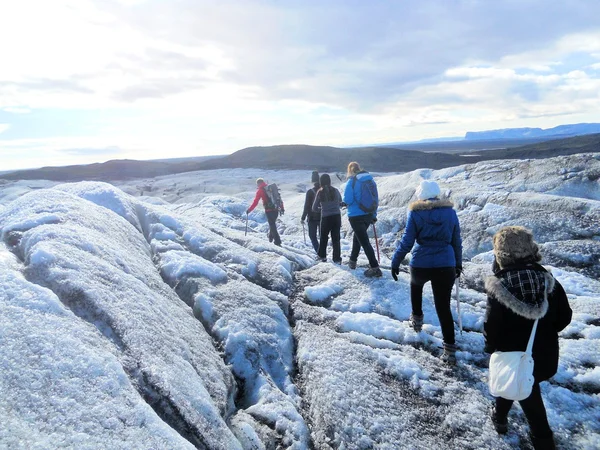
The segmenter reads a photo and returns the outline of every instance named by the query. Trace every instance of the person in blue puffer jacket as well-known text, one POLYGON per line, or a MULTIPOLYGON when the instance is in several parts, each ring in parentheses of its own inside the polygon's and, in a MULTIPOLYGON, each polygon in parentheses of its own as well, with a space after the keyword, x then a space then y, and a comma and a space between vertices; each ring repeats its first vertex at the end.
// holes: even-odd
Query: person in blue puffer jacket
POLYGON ((462 244, 459 221, 451 201, 440 198, 440 188, 435 181, 423 180, 416 192, 418 200, 410 204, 405 231, 392 259, 391 271, 394 279, 398 280, 399 267, 406 255, 412 250, 412 257, 410 262, 412 315, 410 320, 415 331, 420 332, 423 324, 422 297, 424 284, 431 281, 436 311, 441 325, 444 344, 443 360, 451 365, 456 363, 456 351, 453 320, 450 307, 451 292, 455 279, 459 277, 462 271, 462 244))
POLYGON ((376 187, 375 183, 371 174, 361 168, 357 162, 349 162, 347 169, 347 180, 343 198, 343 205, 347 206, 347 216, 354 234, 352 247, 348 263, 349 269, 356 269, 357 265, 357 260, 362 247, 369 262, 369 268, 363 272, 366 277, 381 277, 382 273, 373 248, 370 242, 368 234, 368 227, 376 222, 378 198, 372 198, 374 205, 373 211, 369 212, 365 211, 362 201, 362 187, 363 183, 369 183, 376 187))

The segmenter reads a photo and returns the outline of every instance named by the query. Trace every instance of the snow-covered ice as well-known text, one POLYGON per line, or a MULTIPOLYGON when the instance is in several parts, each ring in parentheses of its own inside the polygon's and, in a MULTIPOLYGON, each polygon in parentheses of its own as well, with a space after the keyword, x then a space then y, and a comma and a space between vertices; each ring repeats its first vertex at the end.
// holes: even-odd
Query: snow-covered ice
MULTIPOLYGON (((452 370, 440 363, 441 331, 428 286, 424 293, 425 326, 417 335, 410 326, 409 276, 404 270, 395 283, 387 271, 382 279, 366 279, 361 270, 314 261, 314 252, 299 223, 305 192, 310 186, 310 171, 218 170, 115 183, 85 182, 61 184, 39 181, 6 182, 0 190, 0 448, 153 448, 264 449, 527 448, 529 428, 519 407, 511 410, 509 434, 499 437, 487 416, 492 399, 487 391, 487 357, 483 352, 482 328, 486 302, 482 279, 491 273, 491 235, 502 226, 517 224, 532 227, 547 266, 564 286, 574 312, 572 323, 560 334, 561 356, 557 375, 541 388, 559 448, 600 449, 600 184, 600 155, 586 154, 543 160, 486 162, 435 171, 424 169, 404 174, 375 174, 382 200, 377 225, 382 266, 389 269, 390 257, 405 225, 407 207, 421 178, 435 179, 455 203, 462 226, 465 255, 461 294, 462 335, 457 328, 458 366, 452 370), (278 220, 284 247, 269 244, 265 214, 258 208, 246 219, 245 211, 254 194, 254 181, 259 175, 281 186, 287 213, 278 220)), ((342 252, 346 259, 351 245, 350 226, 343 217, 342 252)), ((358 265, 368 265, 362 253, 358 265)))

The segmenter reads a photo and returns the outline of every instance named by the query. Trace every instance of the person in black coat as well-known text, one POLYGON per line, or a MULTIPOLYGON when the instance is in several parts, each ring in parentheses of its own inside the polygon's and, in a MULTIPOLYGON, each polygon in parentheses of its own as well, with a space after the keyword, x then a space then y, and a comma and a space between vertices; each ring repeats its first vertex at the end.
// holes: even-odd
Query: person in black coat
MULTIPOLYGON (((555 375, 557 371, 559 354, 558 333, 571 322, 572 312, 564 289, 540 263, 542 257, 530 231, 517 225, 503 228, 495 234, 493 239, 495 260, 493 267, 494 275, 486 279, 485 284, 488 296, 486 316, 484 324, 485 351, 491 353, 498 351, 525 351, 535 319, 539 319, 532 352, 534 363, 534 383, 531 396, 519 402, 530 426, 532 443, 535 449, 555 449, 553 434, 550 428, 542 398, 539 384, 555 375)), ((497 397, 492 414, 492 421, 497 431, 502 434, 507 432, 507 417, 513 401, 497 397)))
POLYGON ((313 170, 311 180, 313 183, 313 187, 306 192, 303 213, 301 219, 302 226, 308 217, 308 234, 315 252, 318 252, 319 246, 319 241, 317 236, 320 228, 321 215, 320 211, 313 211, 312 207, 318 190, 321 188, 320 184, 319 173, 313 170))

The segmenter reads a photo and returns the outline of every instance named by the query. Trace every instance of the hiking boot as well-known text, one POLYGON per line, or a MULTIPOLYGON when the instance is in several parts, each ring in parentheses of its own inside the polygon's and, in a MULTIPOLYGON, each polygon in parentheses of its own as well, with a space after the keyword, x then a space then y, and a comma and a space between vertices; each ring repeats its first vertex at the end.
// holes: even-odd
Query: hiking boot
POLYGON ((382 277, 382 273, 379 267, 372 267, 364 271, 364 276, 371 278, 372 277, 382 277))
POLYGON ((424 315, 419 315, 411 314, 410 318, 410 322, 415 332, 419 333, 422 329, 424 317, 424 315))
POLYGON ((349 259, 347 262, 348 267, 353 270, 356 269, 357 265, 357 261, 356 261, 349 259))
POLYGON ((321 257, 317 255, 315 259, 318 262, 326 262, 327 260, 327 258, 325 257, 321 257))
POLYGON ((549 437, 543 438, 538 438, 530 434, 530 436, 534 450, 556 450, 556 447, 552 433, 549 437))
POLYGON ((444 343, 443 346, 443 352, 441 356, 442 361, 449 365, 456 365, 456 352, 457 348, 455 344, 450 344, 444 343))
POLYGON ((272 243, 274 239, 269 231, 267 234, 269 242, 270 243, 272 243))
POLYGON ((491 411, 490 417, 494 426, 494 427, 498 434, 506 434, 508 431, 508 427, 507 418, 501 418, 497 415, 495 407, 493 407, 491 411))
POLYGON ((333 263, 337 265, 341 265, 342 264, 342 260, 334 260, 333 263))

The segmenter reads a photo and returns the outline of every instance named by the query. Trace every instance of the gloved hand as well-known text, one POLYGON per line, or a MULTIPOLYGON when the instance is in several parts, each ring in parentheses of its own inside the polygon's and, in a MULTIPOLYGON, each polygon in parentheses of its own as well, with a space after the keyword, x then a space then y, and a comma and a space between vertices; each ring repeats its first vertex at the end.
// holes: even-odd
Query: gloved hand
POLYGON ((391 273, 394 280, 397 281, 398 281, 398 276, 400 272, 399 268, 394 268, 392 267, 391 269, 391 273))
POLYGON ((377 221, 377 217, 373 217, 372 222, 374 225, 377 221))
POLYGON ((305 223, 305 219, 301 218, 300 221, 303 226, 305 223))
POLYGON ((348 206, 347 205, 345 202, 341 202, 340 205, 340 207, 344 208, 348 206))
POLYGON ((250 211, 248 208, 246 211, 246 215, 247 215, 251 212, 250 211))
POLYGON ((462 266, 456 266, 455 268, 456 278, 459 278, 461 275, 463 270, 462 266))
POLYGON ((279 211, 279 215, 282 216, 284 215, 285 211, 286 210, 282 209, 279 211))

